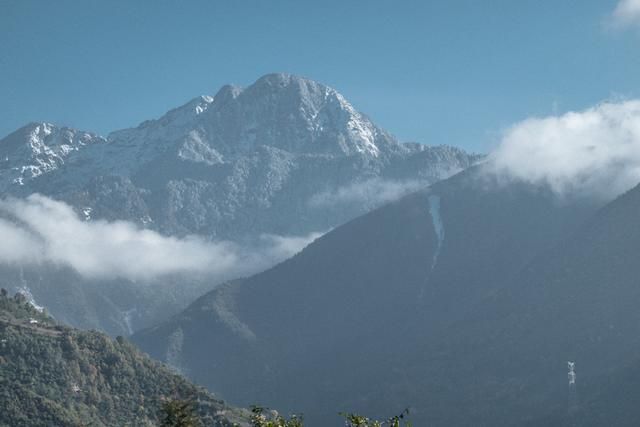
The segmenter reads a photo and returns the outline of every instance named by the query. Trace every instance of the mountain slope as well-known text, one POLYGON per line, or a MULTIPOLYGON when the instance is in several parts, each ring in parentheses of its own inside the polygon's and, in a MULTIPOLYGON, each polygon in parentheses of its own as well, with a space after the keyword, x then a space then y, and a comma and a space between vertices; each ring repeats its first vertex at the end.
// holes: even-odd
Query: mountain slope
POLYGON ((4 292, 0 296, 0 405, 3 409, 0 413, 0 424, 15 426, 83 425, 110 426, 135 425, 157 425, 163 399, 180 398, 194 399, 205 426, 231 426, 235 421, 247 425, 247 412, 230 407, 137 351, 133 346, 120 338, 113 340, 98 332, 81 332, 54 323, 52 319, 34 309, 20 294, 9 298, 4 292))
MULTIPOLYGON (((427 368, 418 359, 428 353, 420 353, 414 362, 413 375, 434 376, 445 370, 450 373, 446 380, 458 384, 457 395, 477 396, 467 407, 466 421, 482 416, 508 424, 534 423, 552 407, 561 413, 567 414, 566 362, 576 362, 578 394, 577 409, 582 425, 618 425, 610 420, 620 420, 622 424, 629 423, 632 404, 615 400, 610 382, 624 383, 622 377, 628 368, 630 383, 623 386, 628 389, 634 380, 640 344, 640 319, 637 308, 640 303, 640 289, 636 279, 640 273, 635 251, 640 245, 640 233, 636 224, 640 206, 640 187, 636 187, 603 208, 571 237, 546 253, 542 253, 511 281, 511 285, 486 300, 454 328, 449 329, 447 337, 439 342, 439 352, 431 355, 431 366, 427 368)), ((554 419, 560 425, 571 422, 570 417, 554 419)), ((444 393, 434 400, 445 399, 444 393)))
POLYGON ((637 391, 640 387, 640 363, 636 361, 628 365, 619 367, 604 375, 597 377, 592 377, 580 382, 574 405, 568 407, 560 401, 555 408, 549 406, 548 414, 534 420, 531 425, 571 426, 575 425, 586 426, 635 426, 640 415, 640 409, 637 404, 637 391))
MULTIPOLYGON (((155 120, 143 122, 138 127, 113 132, 106 138, 45 124, 34 124, 0 141, 0 153, 5 158, 0 175, 2 194, 22 197, 37 192, 69 203, 86 222, 101 220, 123 220, 172 236, 201 235, 209 239, 231 241, 247 247, 259 246, 265 236, 296 238, 328 230, 381 205, 465 169, 483 158, 452 147, 401 143, 354 108, 336 90, 307 79, 286 74, 272 74, 263 77, 247 88, 225 86, 214 96, 201 96, 155 120)), ((81 327, 99 327, 113 334, 128 334, 127 312, 134 313, 129 322, 135 330, 158 320, 158 313, 172 314, 185 306, 174 296, 181 293, 191 300, 221 281, 221 277, 158 279, 169 300, 147 301, 147 291, 124 279, 106 287, 61 268, 52 273, 38 268, 32 271, 13 270, 5 275, 24 278, 31 293, 57 317, 81 327), (76 285, 87 301, 103 301, 102 306, 73 316, 58 307, 66 305, 51 300, 52 290, 44 287, 48 280, 27 280, 52 274, 76 285), (197 281, 189 288, 174 289, 174 283, 197 281)), ((260 271, 246 267, 244 275, 260 271)))
POLYGON ((540 253, 550 249, 579 226, 598 206, 588 202, 560 203, 550 191, 522 184, 500 185, 487 179, 482 167, 476 167, 354 220, 321 237, 296 256, 270 270, 244 280, 232 282, 200 298, 185 311, 162 325, 136 334, 132 339, 151 355, 178 366, 191 377, 235 402, 256 401, 305 413, 312 426, 330 419, 333 408, 344 406, 372 414, 402 410, 403 405, 417 406, 416 422, 426 422, 429 405, 418 391, 431 387, 435 377, 413 375, 411 368, 423 368, 438 349, 433 347, 450 329, 471 314, 484 299, 498 292, 540 253), (172 345, 174 336, 182 337, 179 349, 172 345), (245 383, 237 389, 237 378, 245 383))

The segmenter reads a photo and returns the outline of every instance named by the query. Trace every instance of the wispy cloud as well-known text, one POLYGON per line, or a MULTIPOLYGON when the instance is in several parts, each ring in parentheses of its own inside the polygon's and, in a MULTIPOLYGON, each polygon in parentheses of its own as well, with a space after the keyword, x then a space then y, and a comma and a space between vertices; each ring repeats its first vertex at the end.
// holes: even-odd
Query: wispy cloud
POLYGON ((255 252, 265 265, 265 268, 278 262, 291 257, 299 252, 310 243, 322 236, 325 232, 313 232, 306 235, 300 236, 285 236, 270 234, 263 234, 260 238, 263 246, 259 246, 254 250, 248 252, 255 252))
POLYGON ((640 182, 640 99, 620 102, 607 102, 580 112, 570 112, 562 115, 543 118, 531 118, 516 124, 506 131, 499 146, 490 157, 492 161, 487 163, 488 170, 502 176, 537 184, 548 184, 558 195, 577 194, 611 198, 631 188, 640 182))
POLYGON ((89 278, 124 278, 132 280, 147 280, 163 275, 181 273, 201 273, 223 278, 254 273, 286 258, 300 250, 320 234, 314 234, 302 237, 264 236, 257 246, 244 246, 229 242, 214 242, 195 236, 180 238, 165 236, 153 231, 142 229, 131 223, 122 221, 109 222, 100 220, 88 222, 81 220, 69 205, 41 195, 32 195, 25 199, 10 199, 0 200, 0 213, 4 219, 0 218, 0 262, 14 264, 26 264, 49 263, 71 267, 83 276, 89 278))
POLYGON ((618 29, 624 29, 636 26, 640 27, 640 0, 620 0, 616 7, 609 18, 608 23, 610 27, 618 29))
POLYGON ((407 194, 428 186, 427 181, 415 180, 398 181, 375 178, 341 187, 334 191, 325 191, 312 196, 309 201, 309 205, 313 207, 324 208, 339 205, 359 204, 367 208, 372 208, 397 199, 407 194))
POLYGON ((41 243, 38 238, 28 231, 18 227, 15 224, 0 218, 0 260, 10 263, 27 262, 38 262, 43 256, 43 249, 41 243))

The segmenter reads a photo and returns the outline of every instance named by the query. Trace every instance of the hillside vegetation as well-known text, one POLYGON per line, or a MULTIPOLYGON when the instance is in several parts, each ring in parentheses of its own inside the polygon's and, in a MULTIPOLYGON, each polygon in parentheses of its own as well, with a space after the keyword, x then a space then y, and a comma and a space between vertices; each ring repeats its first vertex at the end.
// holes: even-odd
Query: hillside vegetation
POLYGON ((10 297, 4 289, 0 294, 0 409, 0 426, 145 426, 158 425, 164 402, 171 399, 187 399, 194 403, 198 416, 205 426, 247 425, 248 412, 226 406, 224 402, 216 399, 205 390, 190 383, 140 352, 131 344, 120 337, 114 340, 104 334, 92 331, 84 332, 60 325, 47 315, 39 312, 20 294, 10 297))

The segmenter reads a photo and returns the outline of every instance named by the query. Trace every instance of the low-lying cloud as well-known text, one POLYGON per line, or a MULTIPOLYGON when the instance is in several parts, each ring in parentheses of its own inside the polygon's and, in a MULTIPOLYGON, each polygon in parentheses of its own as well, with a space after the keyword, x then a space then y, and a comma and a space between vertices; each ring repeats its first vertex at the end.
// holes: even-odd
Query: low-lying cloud
POLYGON ((571 112, 558 116, 528 119, 516 124, 505 132, 500 144, 490 157, 487 167, 497 174, 535 184, 546 184, 557 193, 562 195, 575 194, 612 198, 640 183, 640 100, 618 102, 607 102, 580 112, 571 112))
POLYGON ((143 229, 129 222, 121 221, 110 222, 102 220, 87 222, 80 219, 71 206, 35 193, 26 199, 11 199, 0 200, 0 262, 8 264, 30 265, 44 263, 71 267, 86 278, 122 278, 132 280, 148 280, 162 275, 185 273, 204 273, 226 278, 236 275, 250 274, 274 264, 294 254, 320 235, 319 233, 301 237, 263 236, 258 247, 240 245, 230 242, 214 242, 195 236, 180 238, 162 235, 154 231, 143 229))
POLYGON ((609 20, 610 25, 614 28, 621 29, 629 28, 635 26, 640 27, 640 0, 620 0, 612 14, 609 20))
POLYGON ((309 201, 309 206, 317 208, 323 208, 341 205, 357 204, 368 209, 396 200, 405 195, 419 190, 428 186, 428 182, 419 180, 412 180, 398 181, 375 178, 341 187, 334 191, 325 191, 312 196, 309 201))
POLYGON ((285 236, 270 234, 264 234, 260 237, 264 250, 260 250, 258 246, 258 257, 262 259, 266 266, 272 265, 278 262, 291 257, 299 252, 310 243, 325 234, 317 231, 303 236, 285 236))

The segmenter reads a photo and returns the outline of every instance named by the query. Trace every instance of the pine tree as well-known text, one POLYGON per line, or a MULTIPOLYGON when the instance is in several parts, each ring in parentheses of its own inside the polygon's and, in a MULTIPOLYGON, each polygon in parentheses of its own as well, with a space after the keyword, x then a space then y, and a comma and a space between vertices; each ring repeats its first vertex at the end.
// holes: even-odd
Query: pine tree
POLYGON ((171 399, 163 403, 162 408, 161 427, 201 427, 201 423, 198 417, 195 413, 192 402, 187 400, 171 399))

